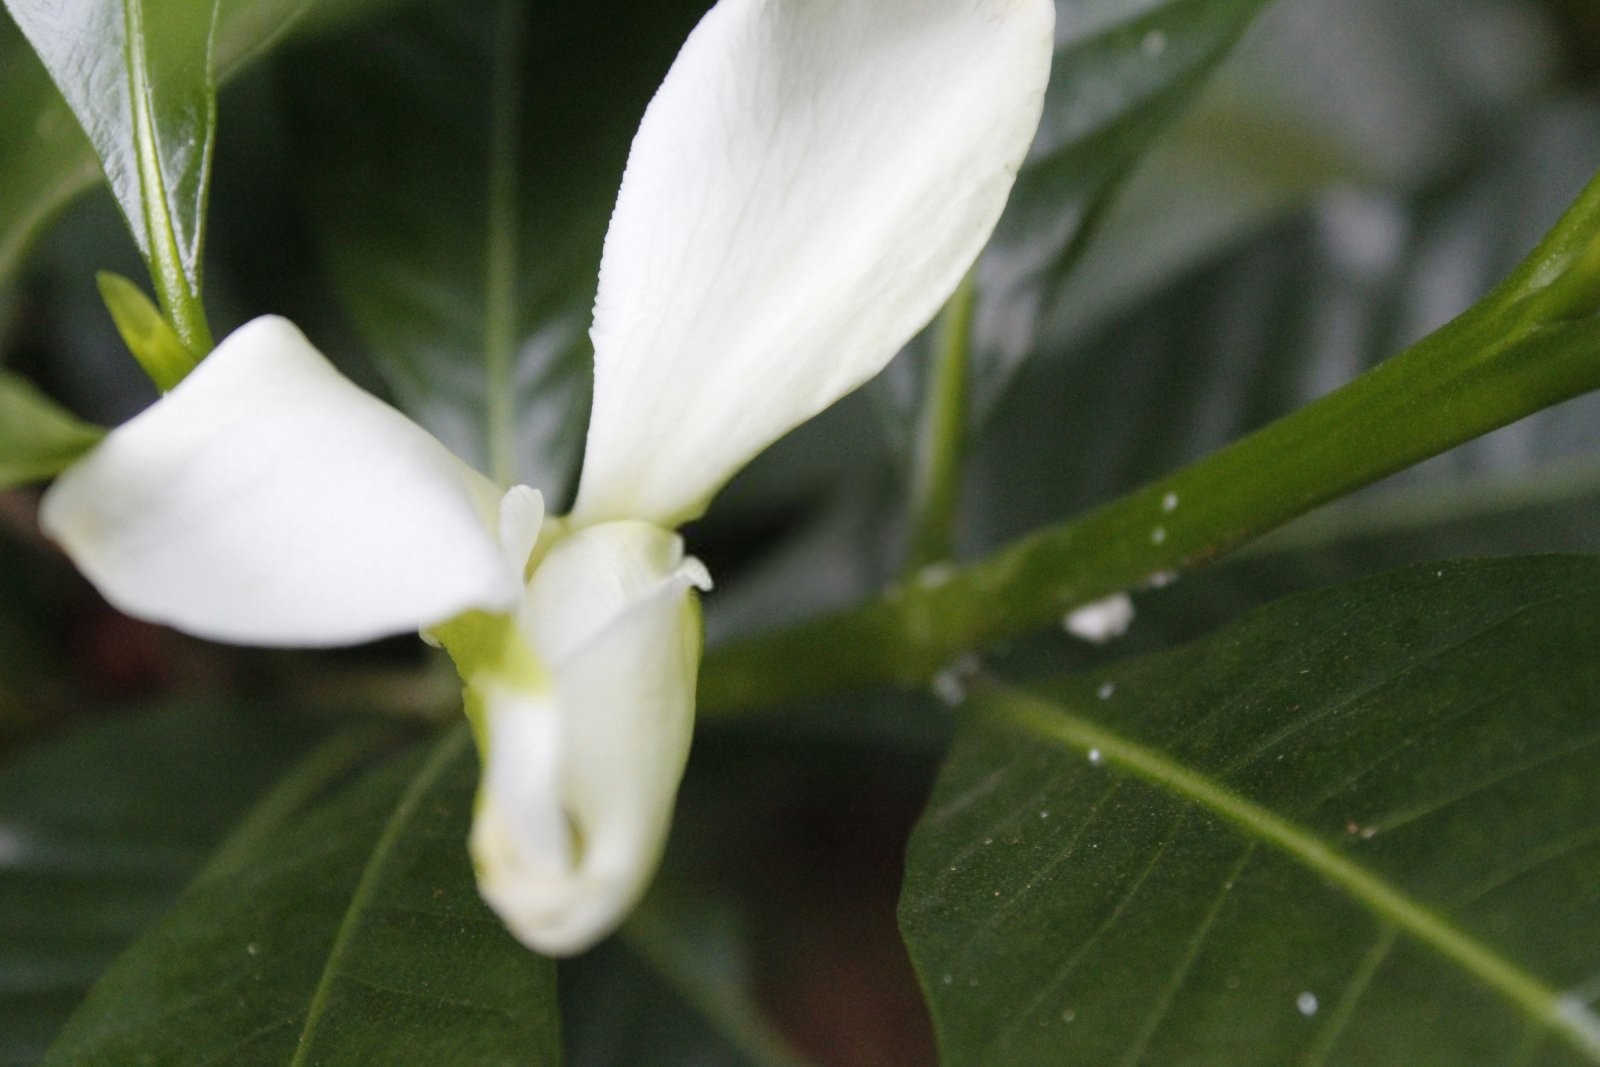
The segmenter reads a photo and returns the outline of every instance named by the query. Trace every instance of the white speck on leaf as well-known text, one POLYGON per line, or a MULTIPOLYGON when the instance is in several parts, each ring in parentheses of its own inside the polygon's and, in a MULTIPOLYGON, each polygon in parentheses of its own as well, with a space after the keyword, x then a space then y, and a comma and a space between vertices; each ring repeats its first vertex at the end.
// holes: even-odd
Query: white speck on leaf
POLYGON ((1116 684, 1112 681, 1105 681, 1097 688, 1097 695, 1100 700, 1108 700, 1113 696, 1116 690, 1116 684))
POLYGON ((1563 995, 1557 1003, 1557 1014, 1580 1033, 1585 1043, 1593 1048, 1600 1049, 1600 1017, 1588 1006, 1582 992, 1563 995))
POLYGON ((8 826, 0 825, 0 867, 14 866, 25 856, 28 850, 26 837, 20 831, 8 826))
POLYGON ((1092 764, 1098 766, 1103 762, 1103 755, 1100 749, 1096 748, 1091 748, 1087 754, 1088 761, 1092 764))
POLYGON ((1094 644, 1103 644, 1126 633, 1135 615, 1134 606, 1126 593, 1118 593, 1083 605, 1068 613, 1062 620, 1063 627, 1070 635, 1094 644))
POLYGON ((918 586, 924 589, 935 589, 947 584, 956 571, 954 565, 947 561, 943 561, 930 564, 920 569, 915 576, 915 581, 918 586))
POLYGON ((952 670, 946 669, 936 674, 931 683, 932 692, 939 700, 949 706, 959 706, 966 698, 965 684, 959 675, 952 670))
POLYGON ((1305 991, 1300 993, 1296 999, 1296 1007, 1302 1015, 1308 1017, 1314 1016, 1317 1012, 1319 1007, 1318 999, 1315 994, 1309 991, 1305 991))
POLYGON ((1167 533, 1164 527, 1158 526, 1152 529, 1150 536, 1150 540, 1153 545, 1161 545, 1167 540, 1167 533))
POLYGON ((959 706, 966 698, 966 679, 977 673, 981 668, 981 662, 976 654, 969 652, 962 655, 934 676, 930 685, 935 696, 950 707, 959 706))
POLYGON ((1179 501, 1179 497, 1177 493, 1168 491, 1163 497, 1161 504, 1163 512, 1169 513, 1174 511, 1178 507, 1179 501))
POLYGON ((1145 580, 1146 586, 1151 589, 1159 589, 1167 587, 1178 580, 1178 572, 1171 570, 1161 570, 1152 573, 1145 580))

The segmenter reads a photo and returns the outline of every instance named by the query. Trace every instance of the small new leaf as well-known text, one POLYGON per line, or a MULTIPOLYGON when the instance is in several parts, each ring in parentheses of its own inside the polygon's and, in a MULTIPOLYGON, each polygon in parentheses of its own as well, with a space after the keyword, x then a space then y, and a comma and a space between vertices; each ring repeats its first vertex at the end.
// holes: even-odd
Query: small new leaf
POLYGON ((162 392, 171 391, 198 363, 197 355, 188 348, 155 305, 133 281, 115 272, 101 271, 96 274, 97 286, 123 340, 147 374, 162 392))
POLYGON ((0 372, 0 490, 47 479, 64 469, 97 444, 104 434, 103 430, 79 420, 55 404, 26 381, 13 375, 0 372))

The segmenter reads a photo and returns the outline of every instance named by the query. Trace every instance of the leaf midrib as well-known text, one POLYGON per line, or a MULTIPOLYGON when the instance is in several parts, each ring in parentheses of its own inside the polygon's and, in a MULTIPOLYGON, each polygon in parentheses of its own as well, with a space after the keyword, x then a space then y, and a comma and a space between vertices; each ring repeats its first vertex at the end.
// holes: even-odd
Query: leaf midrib
POLYGON ((342 918, 310 1002, 290 1067, 304 1067, 319 1025, 326 1012, 327 1002, 353 938, 363 919, 394 848, 425 796, 455 759, 459 757, 471 738, 464 722, 451 730, 436 745, 423 766, 409 783, 390 814, 366 864, 342 918))
POLYGON ((1351 898, 1463 968, 1562 1037, 1591 1060, 1600 1063, 1600 1019, 1583 1004, 1555 990, 1294 823, 1151 748, 1141 745, 1055 704, 991 680, 984 680, 973 691, 973 707, 980 715, 1028 735, 1084 751, 1096 749, 1107 765, 1114 765, 1158 788, 1201 806, 1300 863, 1348 893, 1351 898))

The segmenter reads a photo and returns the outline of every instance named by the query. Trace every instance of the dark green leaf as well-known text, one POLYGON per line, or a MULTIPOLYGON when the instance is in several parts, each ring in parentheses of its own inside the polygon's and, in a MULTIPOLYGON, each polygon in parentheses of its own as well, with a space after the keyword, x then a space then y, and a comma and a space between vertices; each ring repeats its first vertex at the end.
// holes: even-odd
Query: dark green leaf
POLYGON ((561 968, 567 1060, 575 1067, 626 1067, 636 1063, 751 1064, 791 1067, 804 1063, 770 1027, 750 998, 749 947, 735 919, 714 891, 684 892, 689 888, 660 879, 617 937, 561 968))
POLYGON ((1022 353, 1000 331, 1015 329, 1015 323, 1003 323, 1007 311, 1034 309, 1050 301, 1125 178, 1173 118, 1195 95, 1206 77, 1265 5, 1265 0, 1165 0, 1159 3, 1101 4, 1086 11, 1071 3, 1058 5, 1058 38, 1044 120, 1028 163, 1021 172, 1008 210, 978 272, 979 298, 988 329, 976 338, 974 359, 977 411, 985 411, 999 395, 1022 353))
MULTIPOLYGON (((1334 182, 1406 190, 1445 171, 1449 160, 1476 151, 1490 119, 1501 122, 1548 80, 1552 62, 1541 16, 1524 4, 1421 0, 1403 6, 1375 0, 1328 3, 1284 0, 1268 9, 1213 80, 1205 78, 1261 4, 1184 2, 1094 5, 1131 10, 1137 18, 1108 37, 1058 53, 1057 65, 1074 64, 1069 92, 1054 98, 1045 129, 1076 129, 1084 113, 1108 116, 1084 141, 1035 158, 1020 177, 1008 214, 984 261, 975 345, 974 416, 983 423, 1026 360, 1084 342, 1088 333, 1201 261, 1299 206, 1334 182), (1491 32, 1501 47, 1479 67, 1463 72, 1460 57, 1482 53, 1471 41, 1491 32)), ((1063 25, 1093 27, 1099 22, 1073 7, 1059 12, 1063 25)))
POLYGON ((111 967, 52 1047, 48 1063, 129 1062, 527 1064, 559 1060, 553 964, 519 946, 478 897, 465 845, 477 770, 468 732, 462 725, 437 741, 399 753, 322 802, 256 829, 248 822, 184 893, 175 909, 111 967))
POLYGON ((0 489, 46 479, 66 468, 98 443, 105 431, 75 419, 21 378, 0 371, 0 489))
MULTIPOLYGON (((1122 320, 1077 345, 1044 355, 1025 366, 974 454, 965 542, 968 550, 992 546, 1159 476, 1346 382, 1471 305, 1513 268, 1600 168, 1600 107, 1591 99, 1567 98, 1518 113, 1449 179, 1410 194, 1346 188, 1322 196, 1305 216, 1278 226, 1147 300, 1122 320)), ((1384 487, 1385 505, 1368 508, 1369 521, 1422 486, 1481 510, 1481 488, 1533 479, 1597 452, 1593 431, 1600 399, 1589 397, 1480 439, 1403 475, 1384 487)))
POLYGON ((295 57, 286 86, 295 101, 319 239, 338 291, 399 402, 461 456, 503 481, 535 484, 556 502, 563 499, 580 452, 590 375, 587 330, 603 236, 629 144, 644 106, 703 4, 692 0, 646 6, 610 0, 606 3, 549 7, 531 20, 517 3, 434 4, 313 55, 295 57), (384 160, 383 181, 372 181, 372 160, 384 160))
POLYGON ((911 844, 901 920, 951 1063, 1325 1063, 1600 1062, 1600 929, 1594 887, 1600 883, 1600 780, 1592 773, 1600 695, 1600 559, 1547 558, 1426 566, 1281 602, 1200 643, 1067 682, 1046 698, 992 684, 979 692, 911 844))
POLYGON ((227 712, 208 706, 182 706, 90 725, 17 757, 0 775, 0 971, 0 1063, 37 1063, 50 1039, 102 970, 142 928, 165 910, 235 818, 311 738, 304 725, 266 714, 227 712))

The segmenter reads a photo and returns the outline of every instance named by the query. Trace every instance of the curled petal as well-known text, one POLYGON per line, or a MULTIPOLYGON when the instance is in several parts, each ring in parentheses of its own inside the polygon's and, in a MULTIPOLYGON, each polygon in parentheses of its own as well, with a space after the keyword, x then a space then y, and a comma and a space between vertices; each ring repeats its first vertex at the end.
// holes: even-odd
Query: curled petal
POLYGON ((492 528, 499 493, 422 429, 340 375, 290 322, 265 316, 238 329, 171 393, 118 429, 55 483, 42 503, 41 524, 112 604, 127 613, 215 640, 277 646, 320 646, 352 643, 425 627, 472 609, 509 611, 520 599, 520 577, 506 562, 492 528))
POLYGON ((635 516, 670 527, 701 512, 716 490, 760 449, 875 374, 948 297, 991 234, 1038 123, 1052 50, 1054 8, 1050 0, 721 0, 692 33, 651 104, 636 136, 605 245, 593 328, 596 362, 594 406, 575 517, 580 523, 635 516))
POLYGON ((530 947, 552 956, 580 952, 611 931, 642 896, 660 859, 690 744, 700 644, 700 619, 694 588, 707 585, 703 566, 684 556, 677 536, 644 523, 620 522, 583 529, 556 543, 536 567, 520 624, 547 676, 538 684, 513 687, 486 681, 475 688, 486 767, 470 842, 482 893, 516 936, 530 947))

